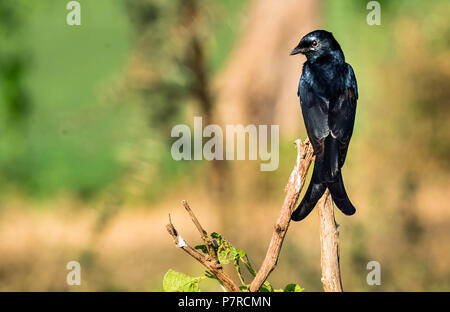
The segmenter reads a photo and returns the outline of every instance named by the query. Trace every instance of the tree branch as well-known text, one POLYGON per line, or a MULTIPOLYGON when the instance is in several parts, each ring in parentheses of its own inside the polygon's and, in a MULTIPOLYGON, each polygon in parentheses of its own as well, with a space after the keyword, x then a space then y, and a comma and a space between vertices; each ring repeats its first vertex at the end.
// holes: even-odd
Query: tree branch
POLYGON ((320 223, 321 260, 322 276, 321 280, 325 292, 343 292, 340 273, 339 250, 339 246, 338 242, 339 236, 338 225, 335 220, 334 213, 333 202, 328 189, 318 203, 318 211, 320 223))
MULTIPOLYGON (((169 224, 165 225, 168 232, 172 237, 177 247, 181 248, 188 254, 199 262, 212 272, 228 291, 234 292, 238 292, 241 290, 239 288, 224 271, 222 266, 215 256, 214 259, 210 256, 199 252, 195 249, 190 246, 178 233, 172 223, 169 214, 169 224)), ((183 201, 182 203, 191 216, 192 220, 199 230, 203 239, 204 236, 206 236, 205 232, 198 221, 194 214, 190 209, 186 201, 183 201)))
POLYGON ((200 235, 207 247, 210 255, 217 260, 218 260, 217 255, 214 248, 213 249, 213 244, 212 239, 207 236, 207 233, 202 227, 195 215, 188 204, 186 200, 182 200, 182 203, 185 208, 189 214, 191 218, 191 219, 197 228, 200 234, 200 235))
POLYGON ((258 291, 261 286, 275 267, 281 250, 282 244, 290 223, 292 211, 297 201, 302 188, 304 184, 307 173, 313 157, 313 148, 307 139, 303 144, 299 138, 295 142, 297 149, 297 159, 296 164, 290 176, 288 183, 285 188, 286 194, 283 205, 281 209, 280 215, 276 223, 269 247, 267 251, 266 256, 256 276, 250 285, 249 290, 251 292, 258 291))

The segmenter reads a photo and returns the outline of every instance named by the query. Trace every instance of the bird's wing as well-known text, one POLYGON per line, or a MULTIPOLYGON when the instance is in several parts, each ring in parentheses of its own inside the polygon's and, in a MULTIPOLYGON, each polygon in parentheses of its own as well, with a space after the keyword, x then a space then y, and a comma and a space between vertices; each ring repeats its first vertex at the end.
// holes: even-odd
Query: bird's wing
POLYGON ((355 98, 357 101, 358 97, 358 91, 356 78, 352 67, 348 64, 346 64, 347 70, 346 80, 346 84, 347 88, 352 88, 354 92, 355 98))
POLYGON ((356 107, 358 97, 357 82, 352 67, 348 64, 346 64, 345 83, 345 88, 342 94, 337 99, 336 103, 333 103, 330 113, 330 118, 329 122, 332 135, 339 141, 339 167, 342 167, 346 157, 349 142, 352 135, 355 117, 356 107))
POLYGON ((304 122, 310 140, 313 146, 314 152, 318 159, 323 159, 325 147, 325 138, 329 135, 330 131, 328 123, 328 100, 317 95, 312 88, 307 75, 302 75, 299 86, 298 93, 300 100, 304 122))

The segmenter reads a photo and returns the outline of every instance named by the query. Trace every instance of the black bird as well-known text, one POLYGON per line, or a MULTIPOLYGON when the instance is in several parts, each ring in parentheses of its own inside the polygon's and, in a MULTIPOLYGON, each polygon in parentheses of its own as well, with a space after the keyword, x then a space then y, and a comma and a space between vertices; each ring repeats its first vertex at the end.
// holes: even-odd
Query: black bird
POLYGON ((356 106, 358 95, 356 78, 351 66, 345 62, 344 54, 339 44, 330 32, 322 30, 316 30, 304 36, 299 43, 292 51, 290 55, 302 53, 306 56, 307 60, 304 64, 298 90, 302 113, 308 136, 314 149, 315 159, 313 174, 307 192, 298 207, 292 214, 292 220, 299 221, 305 218, 312 210, 327 188, 328 188, 335 204, 345 215, 352 215, 356 211, 349 199, 345 190, 341 173, 341 168, 344 164, 354 125, 356 106))

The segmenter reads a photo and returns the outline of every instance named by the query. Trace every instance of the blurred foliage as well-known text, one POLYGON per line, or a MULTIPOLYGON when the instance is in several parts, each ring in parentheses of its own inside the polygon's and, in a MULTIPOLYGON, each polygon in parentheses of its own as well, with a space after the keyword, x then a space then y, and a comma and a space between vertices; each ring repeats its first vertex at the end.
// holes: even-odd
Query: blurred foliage
POLYGON ((110 103, 99 103, 98 92, 113 75, 118 73, 125 59, 129 44, 127 38, 128 26, 117 2, 103 1, 80 1, 84 12, 81 26, 69 26, 65 24, 66 3, 47 0, 35 2, 4 0, 0 6, 0 15, 9 17, 1 20, 2 32, 0 54, 1 106, 0 177, 3 195, 10 191, 22 192, 27 195, 48 196, 63 192, 87 198, 116 178, 120 172, 120 164, 117 157, 118 146, 125 138, 125 133, 117 125, 125 126, 130 112, 127 107, 118 107, 110 103), (96 15, 87 12, 101 12, 96 15))
POLYGON ((0 144, 0 166, 5 176, 3 179, 12 179, 26 174, 14 165, 14 159, 18 157, 24 152, 25 146, 26 125, 30 115, 31 105, 30 99, 25 86, 25 77, 29 63, 27 57, 26 48, 26 44, 20 39, 23 28, 22 22, 25 9, 24 5, 20 2, 16 4, 12 1, 2 1, 0 4, 0 42, 2 42, 0 47, 0 133, 2 134, 0 144))
POLYGON ((184 122, 186 110, 197 109, 211 117, 214 100, 209 89, 211 77, 222 65, 231 49, 240 9, 245 1, 230 1, 224 4, 211 1, 207 4, 192 0, 186 1, 128 0, 122 2, 95 1, 80 1, 82 9, 82 26, 65 25, 66 3, 47 0, 37 2, 4 0, 0 5, 0 83, 0 130, 2 137, 0 144, 0 181, 3 185, 0 195, 19 194, 49 198, 57 194, 71 194, 87 200, 114 183, 125 183, 124 191, 143 195, 146 199, 161 195, 165 184, 178 179, 182 171, 190 168, 167 157, 170 150, 170 130, 173 124, 184 122), (131 39, 136 43, 131 51, 131 39))
POLYGON ((125 0, 127 11, 132 28, 135 45, 132 56, 128 83, 131 87, 129 91, 135 103, 143 109, 148 131, 137 142, 147 141, 151 148, 145 148, 145 145, 133 146, 132 158, 146 159, 145 163, 135 163, 132 170, 146 176, 145 183, 136 187, 144 191, 139 196, 149 200, 157 200, 180 179, 195 176, 192 168, 199 164, 174 161, 170 156, 170 146, 176 138, 171 138, 170 133, 173 126, 181 123, 190 125, 192 113, 203 116, 205 125, 212 121, 215 101, 211 87, 213 75, 218 72, 232 48, 233 40, 239 24, 240 12, 246 1, 234 0, 225 2, 188 0, 165 1, 157 0, 125 0))

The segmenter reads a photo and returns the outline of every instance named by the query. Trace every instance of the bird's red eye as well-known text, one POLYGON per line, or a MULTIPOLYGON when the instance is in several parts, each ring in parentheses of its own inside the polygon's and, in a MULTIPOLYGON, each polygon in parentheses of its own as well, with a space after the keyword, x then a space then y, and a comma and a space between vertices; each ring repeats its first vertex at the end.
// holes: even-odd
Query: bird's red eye
POLYGON ((318 42, 315 40, 312 41, 312 46, 315 47, 318 45, 318 42))

